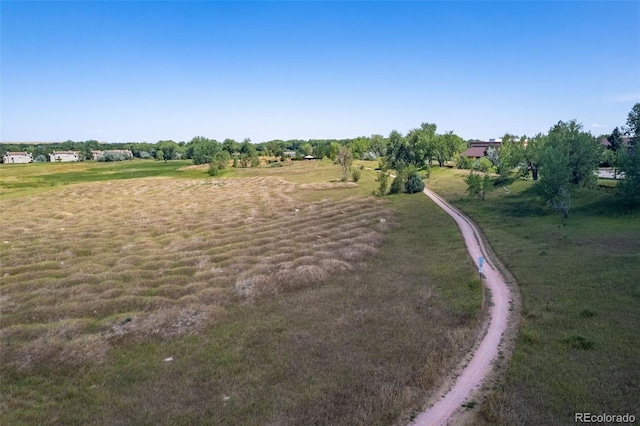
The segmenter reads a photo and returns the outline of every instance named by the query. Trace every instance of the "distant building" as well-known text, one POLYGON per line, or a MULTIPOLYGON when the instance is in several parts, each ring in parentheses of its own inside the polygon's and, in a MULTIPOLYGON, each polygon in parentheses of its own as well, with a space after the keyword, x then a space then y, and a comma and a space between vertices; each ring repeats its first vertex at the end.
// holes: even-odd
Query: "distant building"
POLYGON ((49 154, 51 162, 67 162, 80 161, 80 151, 54 151, 50 154, 49 154))
POLYGON ((102 151, 92 150, 91 152, 93 161, 94 160, 99 160, 103 155, 108 154, 121 154, 126 157, 130 158, 134 158, 131 150, 106 150, 102 151))
POLYGON ((486 156, 487 148, 492 147, 497 150, 500 146, 502 142, 496 142, 495 139, 492 141, 490 140, 489 142, 477 141, 471 142, 469 148, 460 154, 464 157, 478 159, 486 156))
POLYGON ((3 158, 3 163, 7 164, 22 163, 30 163, 34 161, 32 155, 26 152, 6 152, 3 158))
MULTIPOLYGON (((620 138, 622 146, 626 146, 628 149, 631 145, 631 138, 627 137, 624 137, 620 138)), ((607 137, 603 137, 600 141, 601 145, 610 150, 611 144, 607 137)))

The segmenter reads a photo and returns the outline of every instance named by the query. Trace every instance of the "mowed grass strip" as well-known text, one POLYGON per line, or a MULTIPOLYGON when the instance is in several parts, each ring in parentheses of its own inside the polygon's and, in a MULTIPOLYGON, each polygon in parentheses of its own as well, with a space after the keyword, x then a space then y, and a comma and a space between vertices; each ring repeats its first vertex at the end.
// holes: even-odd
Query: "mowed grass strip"
POLYGON ((356 188, 336 188, 324 178, 336 173, 333 164, 320 163, 290 166, 296 175, 291 182, 255 169, 240 179, 137 179, 68 185, 49 191, 0 201, 4 216, 14 224, 14 232, 2 243, 2 295, 1 338, 2 424, 127 424, 387 424, 409 418, 471 346, 478 332, 482 291, 459 235, 451 220, 421 195, 393 197, 384 202, 364 195, 374 186, 375 172, 366 172, 356 188), (315 180, 319 186, 300 187, 315 180))
POLYGON ((429 185, 467 213, 481 226, 494 250, 516 278, 522 293, 523 314, 519 337, 505 380, 482 407, 474 423, 495 424, 572 424, 575 412, 639 414, 640 398, 640 212, 629 209, 612 194, 595 190, 581 189, 573 194, 569 218, 564 224, 560 216, 544 206, 532 191, 533 182, 517 181, 509 185, 510 193, 499 187, 483 201, 467 199, 464 195, 465 184, 460 177, 468 172, 445 169, 435 169, 429 185))

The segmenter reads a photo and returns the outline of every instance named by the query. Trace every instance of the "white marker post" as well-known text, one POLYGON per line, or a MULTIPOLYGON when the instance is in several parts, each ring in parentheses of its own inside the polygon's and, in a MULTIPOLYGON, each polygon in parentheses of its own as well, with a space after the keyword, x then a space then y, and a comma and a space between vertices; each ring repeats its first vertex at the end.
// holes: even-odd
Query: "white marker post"
POLYGON ((480 277, 481 280, 482 278, 482 273, 483 269, 484 261, 485 260, 483 256, 480 256, 478 259, 478 263, 479 267, 478 270, 480 277))

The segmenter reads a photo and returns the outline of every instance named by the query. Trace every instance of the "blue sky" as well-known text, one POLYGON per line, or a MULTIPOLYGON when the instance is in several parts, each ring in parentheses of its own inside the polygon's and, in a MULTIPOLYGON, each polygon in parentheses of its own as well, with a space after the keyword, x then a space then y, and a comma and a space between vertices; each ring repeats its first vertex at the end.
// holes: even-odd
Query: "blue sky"
POLYGON ((404 132, 425 122, 437 123, 439 132, 452 130, 465 139, 501 137, 506 131, 518 135, 546 132, 556 121, 576 119, 596 135, 610 132, 615 126, 623 125, 633 104, 640 101, 640 2, 233 2, 0 2, 1 34, 1 141, 51 141, 95 139, 108 142, 175 140, 184 142, 199 135, 219 140, 251 138, 255 143, 273 139, 348 138, 376 133, 386 135, 394 129, 404 132))

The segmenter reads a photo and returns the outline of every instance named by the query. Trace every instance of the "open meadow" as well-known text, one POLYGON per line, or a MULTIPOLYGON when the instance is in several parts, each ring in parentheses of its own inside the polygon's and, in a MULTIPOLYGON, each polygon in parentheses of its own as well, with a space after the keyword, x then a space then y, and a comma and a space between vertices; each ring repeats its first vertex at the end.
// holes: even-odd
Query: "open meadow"
POLYGON ((466 185, 462 178, 469 171, 435 168, 427 185, 455 204, 481 226, 492 248, 517 280, 522 296, 523 311, 517 343, 504 379, 481 407, 473 424, 568 424, 574 422, 574 413, 631 414, 640 417, 640 268, 640 211, 631 209, 608 190, 579 189, 572 196, 569 218, 563 223, 561 216, 545 206, 532 190, 533 182, 520 180, 499 186, 483 200, 466 198, 466 185))
POLYGON ((363 169, 359 183, 337 183, 338 167, 326 161, 288 163, 284 166, 229 170, 220 177, 210 178, 203 167, 189 167, 187 162, 136 161, 119 163, 35 164, 0 167, 0 209, 4 226, 0 243, 0 333, 2 397, 0 423, 5 424, 381 424, 409 421, 442 379, 472 346, 482 319, 482 289, 453 222, 423 195, 402 195, 380 199, 369 195, 375 186, 375 171, 363 169))

